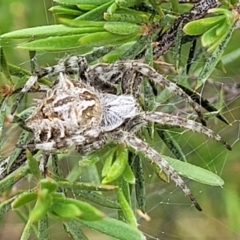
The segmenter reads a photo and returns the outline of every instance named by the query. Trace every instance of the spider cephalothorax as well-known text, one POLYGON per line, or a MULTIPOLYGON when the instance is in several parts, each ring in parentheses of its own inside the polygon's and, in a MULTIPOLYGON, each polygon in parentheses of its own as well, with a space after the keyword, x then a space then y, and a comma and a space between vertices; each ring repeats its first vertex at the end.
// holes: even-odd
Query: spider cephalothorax
POLYGON ((183 90, 173 83, 169 81, 146 64, 136 61, 117 62, 113 64, 97 64, 88 67, 86 61, 83 57, 75 56, 63 61, 53 67, 49 67, 32 76, 26 84, 16 102, 19 103, 22 94, 29 90, 34 83, 40 77, 49 74, 58 76, 57 80, 47 92, 45 97, 39 101, 37 107, 24 123, 26 127, 32 131, 34 135, 33 143, 23 146, 24 148, 39 149, 46 151, 51 151, 76 146, 76 149, 83 154, 89 154, 109 143, 122 144, 138 154, 146 155, 145 157, 160 167, 183 191, 193 202, 197 209, 202 210, 191 192, 182 179, 162 156, 142 139, 135 134, 148 122, 154 122, 158 124, 185 128, 204 134, 208 137, 220 142, 229 149, 232 149, 220 136, 202 124, 189 119, 161 112, 146 112, 142 110, 138 103, 138 97, 139 89, 143 76, 166 89, 170 90, 173 94, 182 97, 186 102, 190 104, 200 118, 202 117, 201 106, 194 102, 183 90), (72 80, 66 73, 78 73, 78 80, 72 80), (117 91, 117 85, 120 85, 121 92, 117 91), (105 87, 109 86, 110 91, 105 87))

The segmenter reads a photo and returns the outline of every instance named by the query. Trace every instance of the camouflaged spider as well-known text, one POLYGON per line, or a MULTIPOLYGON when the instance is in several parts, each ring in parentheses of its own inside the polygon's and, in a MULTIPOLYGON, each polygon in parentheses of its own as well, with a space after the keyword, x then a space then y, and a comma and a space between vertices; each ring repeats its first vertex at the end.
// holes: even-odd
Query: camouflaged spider
POLYGON ((40 78, 47 75, 56 75, 58 76, 52 87, 48 89, 45 97, 39 101, 34 111, 24 122, 25 127, 32 131, 34 136, 33 143, 20 147, 32 149, 41 149, 45 151, 51 151, 76 146, 77 150, 84 154, 89 154, 109 143, 122 144, 127 147, 132 151, 143 154, 151 161, 158 165, 183 191, 191 200, 197 209, 201 211, 201 208, 195 199, 190 190, 179 175, 175 171, 171 165, 155 150, 148 145, 144 140, 136 136, 135 133, 148 122, 154 122, 163 125, 169 125, 188 129, 205 134, 207 137, 212 138, 226 146, 230 150, 231 148, 220 136, 202 124, 188 119, 161 112, 147 112, 143 111, 138 103, 139 88, 143 77, 147 78, 151 81, 169 90, 175 95, 182 97, 196 112, 201 119, 202 117, 200 106, 196 103, 179 87, 165 78, 148 65, 137 61, 123 61, 112 64, 96 64, 89 67, 85 58, 80 56, 72 56, 67 59, 61 60, 57 65, 40 70, 35 75, 31 76, 21 91, 12 110, 12 114, 17 107, 22 97, 33 85, 40 78), (77 73, 79 80, 72 80, 66 73, 77 73), (121 89, 120 94, 117 85, 120 85, 121 89))

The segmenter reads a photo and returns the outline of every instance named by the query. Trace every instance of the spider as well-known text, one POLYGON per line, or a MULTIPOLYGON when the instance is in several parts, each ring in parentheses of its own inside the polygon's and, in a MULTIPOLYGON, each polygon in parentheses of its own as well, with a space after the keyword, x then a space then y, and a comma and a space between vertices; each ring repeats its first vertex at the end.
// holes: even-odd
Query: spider
POLYGON ((197 209, 201 211, 201 207, 198 203, 188 187, 183 180, 168 162, 155 150, 146 142, 138 136, 138 131, 149 122, 153 122, 159 124, 185 128, 194 131, 199 132, 223 144, 227 149, 231 150, 231 146, 227 143, 217 134, 202 124, 195 121, 165 113, 156 111, 144 111, 138 103, 139 89, 144 76, 154 83, 168 89, 174 94, 183 98, 196 112, 202 120, 202 115, 200 106, 196 103, 179 87, 165 78, 148 65, 138 61, 120 61, 113 64, 105 64, 101 63, 89 66, 86 60, 83 56, 73 56, 62 60, 57 65, 42 69, 34 75, 30 77, 21 91, 13 107, 11 112, 14 113, 23 95, 30 90, 34 83, 40 78, 47 75, 57 75, 57 79, 47 91, 46 95, 43 99, 39 100, 37 106, 28 118, 23 121, 24 127, 30 130, 34 136, 33 140, 27 144, 18 147, 34 150, 40 149, 49 152, 55 151, 75 146, 78 151, 83 154, 89 154, 97 150, 110 143, 120 144, 137 154, 141 154, 151 161, 158 165, 182 190, 190 199, 197 209), (74 80, 70 78, 69 73, 77 73, 78 79, 74 80), (121 88, 119 91, 119 84, 121 88))

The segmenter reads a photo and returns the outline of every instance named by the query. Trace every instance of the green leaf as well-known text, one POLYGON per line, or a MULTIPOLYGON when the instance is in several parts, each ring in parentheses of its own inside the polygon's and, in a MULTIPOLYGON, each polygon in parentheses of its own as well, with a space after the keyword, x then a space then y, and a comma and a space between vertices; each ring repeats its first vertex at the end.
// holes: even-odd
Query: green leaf
POLYGON ((103 27, 106 22, 104 21, 88 21, 72 19, 58 18, 60 22, 69 26, 73 27, 77 27, 85 29, 89 29, 89 32, 96 32, 100 32, 104 30, 103 27), (93 31, 92 31, 92 27, 95 30, 93 31))
POLYGON ((78 4, 77 7, 81 10, 86 11, 90 11, 94 10, 96 6, 91 4, 92 5, 78 4))
POLYGON ((31 38, 29 39, 36 38, 42 38, 58 36, 64 36, 69 35, 69 36, 86 33, 93 32, 97 30, 93 28, 72 28, 59 24, 57 25, 42 26, 29 28, 18 30, 1 35, 1 38, 7 39, 12 38, 16 39, 27 38, 31 38))
POLYGON ((116 45, 120 43, 123 43, 129 40, 131 40, 132 37, 137 37, 135 36, 130 36, 120 35, 108 32, 98 32, 94 33, 91 33, 84 36, 79 39, 79 43, 81 47, 86 46, 99 47, 105 45, 116 45))
MULTIPOLYGON (((10 158, 7 163, 7 171, 9 171, 12 165, 18 158, 22 151, 22 149, 18 148, 14 148, 14 149, 11 154, 10 157, 10 158)), ((17 144, 25 144, 28 138, 29 138, 30 132, 28 131, 23 130, 20 135, 18 139, 17 144)))
MULTIPOLYGON (((97 7, 90 11, 84 14, 77 18, 75 19, 78 20, 92 20, 94 21, 99 20, 103 20, 103 13, 108 10, 106 9, 115 1, 111 0, 108 0, 107 2, 98 7, 97 7)), ((96 1, 91 1, 92 3, 96 1)))
POLYGON ((26 204, 32 201, 37 199, 38 195, 36 192, 29 192, 21 194, 20 195, 16 197, 16 198, 12 203, 11 205, 13 209, 15 209, 21 207, 21 206, 26 204))
POLYGON ((55 14, 60 14, 74 16, 78 16, 84 13, 84 12, 80 10, 76 7, 75 8, 66 6, 56 5, 57 6, 53 6, 48 10, 51 11, 55 14))
POLYGON ((125 197, 121 189, 119 188, 117 191, 118 201, 121 207, 121 211, 122 210, 125 217, 128 223, 134 227, 137 227, 137 221, 132 209, 125 197))
POLYGON ((140 3, 144 1, 142 0, 115 0, 115 1, 119 6, 127 8, 128 7, 130 7, 140 3))
POLYGON ((140 232, 137 228, 118 220, 111 218, 104 218, 98 221, 90 221, 76 220, 79 222, 83 225, 92 229, 113 237, 120 240, 146 240, 145 236, 140 232))
POLYGON ((223 14, 221 15, 225 16, 227 22, 228 21, 229 23, 232 22, 230 23, 234 22, 236 17, 233 12, 228 10, 229 9, 219 8, 211 8, 213 9, 209 9, 208 12, 209 13, 220 14, 218 15, 223 14))
POLYGON ((104 162, 104 165, 102 169, 102 177, 105 177, 108 173, 112 165, 112 164, 114 157, 114 152, 116 151, 116 147, 113 148, 109 151, 107 153, 107 157, 104 162))
POLYGON ((133 157, 131 154, 130 157, 132 163, 131 165, 134 173, 136 177, 135 191, 137 203, 138 203, 138 207, 142 210, 141 211, 145 213, 146 211, 146 187, 144 175, 144 172, 142 164, 142 159, 140 159, 140 157, 136 155, 135 154, 134 159, 132 159, 133 157))
POLYGON ((28 166, 27 165, 23 165, 25 166, 20 167, 15 171, 8 175, 0 181, 0 192, 3 192, 8 188, 12 186, 21 179, 27 175, 30 171, 28 166))
POLYGON ((155 138, 160 137, 165 144, 169 149, 175 156, 178 159, 182 161, 187 161, 185 155, 182 150, 178 143, 172 136, 169 131, 165 131, 160 129, 157 129, 157 134, 160 136, 155 135, 155 138))
POLYGON ((52 37, 38 40, 25 43, 19 45, 18 48, 29 50, 42 51, 56 51, 67 50, 71 49, 78 48, 80 47, 79 40, 82 36, 85 36, 85 34, 80 34, 78 35, 66 36, 56 37, 52 37))
POLYGON ((101 5, 109 2, 109 0, 93 0, 95 1, 91 0, 54 0, 54 2, 56 2, 60 4, 73 5, 81 4, 86 5, 101 5))
POLYGON ((38 179, 40 179, 41 175, 39 168, 39 166, 37 160, 34 158, 29 150, 26 151, 27 161, 28 165, 31 173, 38 179))
POLYGON ((213 17, 205 18, 193 21, 188 23, 184 26, 183 31, 186 32, 184 33, 192 36, 197 35, 201 35, 210 29, 214 27, 224 23, 225 19, 226 19, 225 16, 217 16, 213 17))
POLYGON ((106 13, 104 13, 104 15, 107 14, 111 16, 116 10, 117 10, 118 6, 114 1, 108 8, 106 13))
MULTIPOLYGON (((93 221, 98 220, 104 217, 104 214, 96 208, 87 203, 76 199, 68 198, 53 198, 52 208, 53 207, 54 209, 54 205, 57 204, 59 205, 59 209, 58 207, 59 212, 67 214, 67 213, 64 212, 64 209, 60 209, 65 207, 63 205, 73 205, 78 209, 77 216, 80 212, 81 214, 77 217, 79 218, 86 221, 93 221)), ((74 210, 75 209, 71 206, 72 210, 74 210)), ((74 217, 76 217, 75 215, 74 217)))
POLYGON ((209 48, 207 47, 209 47, 216 42, 221 42, 222 40, 222 36, 225 36, 226 34, 229 30, 229 26, 226 24, 221 24, 223 25, 219 26, 218 25, 210 29, 205 33, 203 35, 201 39, 203 47, 209 48))
POLYGON ((74 204, 70 203, 64 203, 57 201, 53 201, 53 202, 50 209, 51 213, 52 213, 56 216, 60 218, 73 218, 80 217, 82 213, 78 207, 74 204))
POLYGON ((42 179, 40 182, 40 184, 41 190, 45 191, 45 190, 49 193, 54 193, 57 189, 58 185, 57 182, 50 178, 44 178, 46 179, 42 179))
POLYGON ((131 184, 135 184, 136 178, 135 180, 135 176, 131 168, 128 163, 127 163, 125 168, 123 172, 123 177, 125 181, 131 184))
POLYGON ((217 175, 207 170, 197 166, 193 165, 189 163, 180 161, 176 159, 171 158, 167 156, 163 156, 179 174, 183 176, 198 182, 209 185, 216 186, 222 186, 224 183, 224 181, 217 175))
POLYGON ((118 60, 120 57, 121 56, 131 48, 135 42, 130 42, 126 43, 122 45, 116 49, 103 56, 101 59, 101 61, 109 63, 111 63, 118 60))
POLYGON ((107 197, 103 195, 98 193, 99 192, 91 191, 81 190, 79 191, 74 191, 80 196, 85 199, 89 201, 93 202, 97 204, 108 208, 119 209, 120 209, 120 207, 117 201, 112 200, 112 199, 107 197))
POLYGON ((39 220, 45 215, 46 215, 50 207, 52 200, 52 196, 45 191, 40 191, 42 192, 39 192, 37 201, 33 209, 30 214, 29 219, 30 222, 32 223, 39 220))
POLYGON ((163 171, 162 170, 159 166, 159 165, 153 162, 152 165, 153 168, 156 174, 159 178, 161 180, 164 182, 170 183, 169 182, 169 178, 167 174, 163 171))
POLYGON ((109 32, 114 33, 120 35, 124 35, 139 34, 141 33, 142 27, 140 25, 132 23, 124 22, 108 22, 104 24, 104 29, 105 29, 109 32))
POLYGON ((211 74, 215 68, 217 64, 221 59, 223 53, 227 45, 230 40, 232 35, 235 28, 234 25, 233 25, 231 29, 228 32, 222 41, 210 55, 207 59, 200 73, 198 78, 197 83, 196 89, 203 85, 208 78, 211 74))
POLYGON ((5 214, 11 209, 11 205, 12 203, 16 198, 16 196, 13 197, 4 201, 0 204, 0 218, 2 219, 5 214))
POLYGON ((24 228, 24 229, 21 236, 20 240, 28 240, 30 237, 32 229, 32 223, 29 221, 28 221, 24 228))
POLYGON ((121 176, 125 169, 127 164, 128 154, 128 153, 127 149, 120 149, 118 152, 120 151, 116 157, 116 159, 111 167, 108 172, 106 176, 102 181, 103 185, 104 184, 111 182, 115 180, 120 176, 121 176))
POLYGON ((45 217, 41 218, 38 222, 38 235, 37 233, 38 239, 45 240, 50 240, 49 235, 49 230, 48 232, 49 226, 48 216, 46 215, 45 217))
POLYGON ((84 233, 82 232, 80 224, 73 220, 70 220, 70 221, 63 223, 64 227, 64 230, 73 237, 74 240, 88 240, 88 239, 84 233))
POLYGON ((96 184, 80 182, 75 182, 63 181, 59 181, 57 182, 59 187, 62 187, 66 189, 73 190, 82 190, 103 191, 112 191, 116 189, 117 187, 113 185, 108 185, 96 184))

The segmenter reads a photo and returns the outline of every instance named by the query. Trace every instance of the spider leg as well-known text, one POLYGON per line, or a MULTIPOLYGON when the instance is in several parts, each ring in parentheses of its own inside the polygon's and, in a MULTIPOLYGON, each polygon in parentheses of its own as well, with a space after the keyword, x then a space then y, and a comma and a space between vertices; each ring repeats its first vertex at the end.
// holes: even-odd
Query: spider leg
POLYGON ((145 156, 151 161, 152 161, 158 165, 182 190, 190 199, 196 208, 200 211, 202 211, 201 207, 200 206, 191 192, 191 191, 188 187, 183 180, 173 168, 161 155, 142 140, 138 138, 132 134, 128 132, 119 130, 121 131, 119 131, 114 133, 110 133, 110 137, 112 138, 114 142, 121 144, 125 144, 132 149, 140 154, 144 155, 145 156))
POLYGON ((198 132, 203 134, 210 138, 211 138, 223 144, 228 150, 232 150, 231 146, 224 140, 222 138, 219 134, 216 133, 212 130, 193 120, 182 118, 178 116, 173 115, 161 112, 142 112, 129 120, 127 124, 125 125, 124 130, 128 131, 129 132, 136 132, 141 126, 146 124, 148 122, 153 122, 158 123, 162 125, 170 125, 174 127, 179 127, 183 128, 188 129, 194 132, 198 132))
POLYGON ((232 150, 231 146, 225 141, 223 140, 221 136, 216 133, 212 130, 195 121, 183 118, 173 115, 165 113, 159 112, 146 112, 141 115, 145 121, 149 121, 158 123, 164 125, 170 125, 176 127, 180 127, 184 128, 189 129, 192 131, 198 132, 203 134, 210 138, 214 139, 219 142, 223 144, 228 150, 232 150))
POLYGON ((155 41, 159 43, 154 47, 153 51, 154 59, 157 59, 164 54, 165 54, 168 49, 174 44, 175 38, 177 34, 178 28, 181 22, 183 23, 183 26, 189 22, 195 20, 199 19, 203 17, 207 14, 209 9, 217 7, 219 5, 219 1, 215 0, 202 0, 197 2, 189 12, 186 12, 178 16, 171 27, 157 38, 155 41))
POLYGON ((53 66, 44 68, 38 70, 32 75, 30 77, 21 90, 11 110, 11 112, 12 116, 15 112, 23 97, 25 93, 27 93, 38 80, 39 79, 45 76, 53 76, 57 75, 62 72, 69 73, 77 73, 81 79, 82 77, 83 79, 83 74, 87 68, 88 65, 86 60, 85 57, 79 56, 72 56, 62 60, 57 64, 53 66))
POLYGON ((161 75, 154 69, 146 64, 136 61, 131 61, 127 62, 119 62, 113 65, 113 68, 118 68, 119 70, 123 68, 132 69, 139 72, 140 73, 144 76, 145 76, 151 81, 159 85, 173 93, 177 96, 179 96, 183 98, 186 102, 190 104, 190 105, 195 111, 200 119, 202 124, 206 127, 206 123, 203 117, 202 111, 201 110, 201 106, 192 100, 190 96, 189 96, 179 87, 174 83, 168 80, 161 75))
POLYGON ((11 110, 11 112, 12 116, 15 112, 23 97, 25 93, 29 91, 32 86, 37 82, 38 78, 38 76, 36 75, 32 75, 28 80, 25 85, 20 92, 16 100, 15 101, 11 110))
POLYGON ((105 146, 107 142, 107 139, 103 137, 101 138, 100 138, 91 143, 82 145, 78 145, 76 146, 76 150, 83 155, 86 155, 95 151, 99 150, 105 146))
POLYGON ((37 149, 46 151, 53 152, 60 149, 68 148, 74 146, 83 146, 83 147, 88 144, 93 143, 95 140, 100 138, 102 130, 100 126, 96 129, 90 127, 82 131, 77 131, 73 134, 69 136, 66 136, 63 138, 46 139, 46 141, 30 143, 28 144, 18 145, 18 147, 25 149, 37 149))

